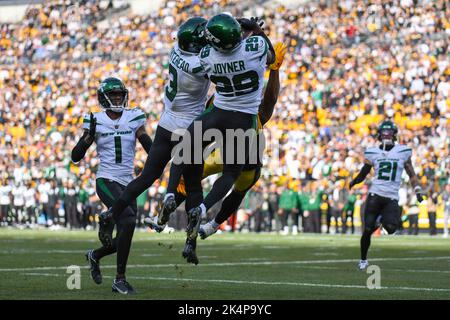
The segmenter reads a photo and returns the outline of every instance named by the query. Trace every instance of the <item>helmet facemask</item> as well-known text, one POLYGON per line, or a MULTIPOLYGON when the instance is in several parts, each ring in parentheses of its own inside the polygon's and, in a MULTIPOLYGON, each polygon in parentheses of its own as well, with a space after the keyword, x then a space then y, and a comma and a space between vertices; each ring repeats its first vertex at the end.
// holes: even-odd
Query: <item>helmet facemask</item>
POLYGON ((396 138, 395 137, 395 131, 392 129, 382 129, 379 134, 379 139, 381 142, 383 146, 383 150, 384 149, 388 146, 393 146, 395 143, 396 138))
POLYGON ((107 92, 103 92, 102 88, 101 91, 104 101, 105 102, 101 103, 101 104, 104 109, 113 111, 114 112, 118 113, 122 112, 126 107, 127 109, 128 101, 128 90, 118 89, 114 89, 107 92))

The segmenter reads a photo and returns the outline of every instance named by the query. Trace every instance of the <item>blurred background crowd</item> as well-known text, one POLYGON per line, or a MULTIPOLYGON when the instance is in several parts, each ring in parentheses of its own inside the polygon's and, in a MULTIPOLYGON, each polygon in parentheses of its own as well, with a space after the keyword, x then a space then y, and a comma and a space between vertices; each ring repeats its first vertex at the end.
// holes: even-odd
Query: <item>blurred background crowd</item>
MULTIPOLYGON (((399 203, 403 209, 404 233, 417 234, 420 227, 434 235, 443 226, 445 211, 450 209, 450 160, 449 151, 450 103, 449 60, 450 10, 445 1, 391 0, 302 1, 286 7, 272 1, 253 1, 219 0, 163 1, 160 9, 145 15, 133 14, 127 1, 57 0, 29 6, 21 23, 0 23, 0 222, 2 226, 30 227, 44 225, 53 228, 94 228, 101 205, 95 193, 95 173, 98 162, 94 148, 88 152, 84 160, 76 166, 70 162, 70 153, 80 135, 83 114, 99 110, 96 91, 101 79, 111 75, 118 75, 129 89, 130 106, 142 108, 148 114, 147 131, 153 136, 163 105, 164 84, 168 76, 168 52, 174 43, 177 27, 189 17, 199 14, 207 18, 219 12, 227 11, 238 17, 260 16, 265 20, 265 29, 273 43, 281 40, 290 47, 279 75, 283 84, 273 117, 265 129, 267 149, 261 179, 244 201, 240 209, 226 228, 230 229, 287 233, 310 232, 352 233, 361 226, 361 217, 368 184, 361 185, 349 193, 348 183, 362 165, 364 148, 377 144, 375 137, 377 125, 385 118, 391 118, 399 128, 399 142, 413 147, 412 161, 428 199, 419 206, 404 174, 399 203)), ((152 212, 164 194, 167 180, 167 171, 164 177, 139 198, 138 226, 143 227, 142 218, 152 212)), ((182 229, 186 221, 181 209, 171 221, 173 228, 182 229)), ((136 160, 136 174, 141 169, 147 155, 139 145, 136 160)), ((205 181, 205 193, 210 187, 214 177, 205 181)))

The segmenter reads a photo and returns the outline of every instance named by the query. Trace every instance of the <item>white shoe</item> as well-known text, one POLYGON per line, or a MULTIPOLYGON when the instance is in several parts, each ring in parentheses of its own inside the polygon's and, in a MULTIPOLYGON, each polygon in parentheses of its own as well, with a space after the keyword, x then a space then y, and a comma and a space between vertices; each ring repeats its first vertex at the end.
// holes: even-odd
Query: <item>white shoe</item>
POLYGON ((292 235, 298 235, 298 227, 297 226, 293 226, 292 231, 292 235))
POLYGON ((201 238, 201 239, 205 239, 213 234, 217 232, 218 228, 217 226, 216 229, 213 225, 213 221, 211 220, 205 224, 201 225, 198 232, 201 238))
POLYGON ((443 238, 448 238, 449 237, 448 233, 444 233, 443 236, 443 238))
POLYGON ((289 230, 288 226, 285 226, 281 232, 280 230, 280 234, 283 235, 287 235, 289 234, 289 230))
POLYGON ((368 261, 366 260, 360 260, 359 264, 358 265, 358 269, 362 271, 366 269, 369 265, 368 261))

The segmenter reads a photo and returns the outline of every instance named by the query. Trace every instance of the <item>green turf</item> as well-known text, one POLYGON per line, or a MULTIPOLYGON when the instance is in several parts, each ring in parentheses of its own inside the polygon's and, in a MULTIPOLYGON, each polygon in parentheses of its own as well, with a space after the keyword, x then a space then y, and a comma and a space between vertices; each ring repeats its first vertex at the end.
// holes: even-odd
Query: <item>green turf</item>
POLYGON ((127 278, 139 293, 134 297, 126 297, 111 293, 111 282, 115 272, 115 255, 102 259, 104 282, 100 285, 93 284, 83 255, 87 249, 96 247, 98 243, 95 232, 77 232, 17 230, 0 229, 0 299, 208 299, 450 299, 450 240, 436 237, 384 236, 373 239, 368 261, 381 267, 381 289, 370 290, 365 285, 370 274, 356 270, 359 253, 359 236, 311 235, 286 236, 263 234, 220 234, 199 242, 197 250, 200 262, 197 266, 187 264, 181 256, 184 243, 184 233, 162 234, 136 232, 127 270, 127 278), (68 290, 66 284, 68 276, 65 269, 70 265, 81 265, 81 290, 68 290))

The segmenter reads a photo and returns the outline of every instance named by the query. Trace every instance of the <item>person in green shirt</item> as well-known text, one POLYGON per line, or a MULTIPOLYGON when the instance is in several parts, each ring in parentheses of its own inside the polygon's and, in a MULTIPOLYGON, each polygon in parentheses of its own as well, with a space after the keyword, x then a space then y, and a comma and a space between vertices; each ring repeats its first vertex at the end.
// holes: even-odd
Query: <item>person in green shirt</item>
POLYGON ((355 205, 357 198, 355 193, 354 190, 350 190, 346 203, 345 203, 342 215, 342 234, 346 234, 347 230, 347 223, 348 219, 350 219, 351 227, 351 234, 354 234, 355 230, 354 223, 354 213, 355 205))
POLYGON ((78 196, 78 201, 81 205, 82 211, 82 227, 85 231, 86 230, 89 222, 89 217, 91 210, 90 211, 89 200, 89 195, 86 189, 86 184, 87 183, 83 182, 79 191, 78 196))
POLYGON ((290 182, 286 182, 285 186, 281 194, 279 201, 279 212, 281 220, 282 229, 281 234, 285 235, 289 233, 288 218, 290 215, 292 219, 292 234, 298 234, 298 197, 297 192, 290 188, 289 183, 290 182))
POLYGON ((147 212, 149 208, 149 200, 148 189, 147 189, 139 195, 136 200, 137 206, 137 217, 136 226, 139 228, 145 227, 145 225, 144 220, 147 215, 147 212))
POLYGON ((318 188, 317 181, 310 181, 307 187, 307 191, 299 194, 299 200, 303 214, 304 220, 304 230, 305 232, 321 233, 321 206, 323 191, 318 188))

